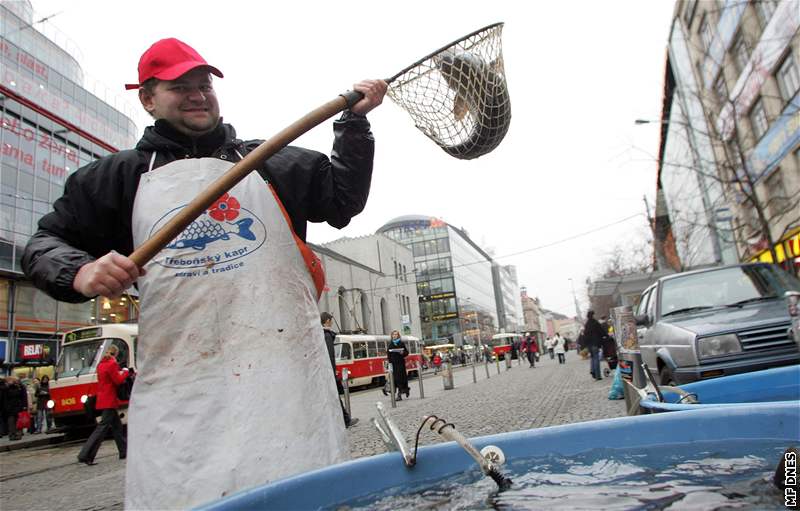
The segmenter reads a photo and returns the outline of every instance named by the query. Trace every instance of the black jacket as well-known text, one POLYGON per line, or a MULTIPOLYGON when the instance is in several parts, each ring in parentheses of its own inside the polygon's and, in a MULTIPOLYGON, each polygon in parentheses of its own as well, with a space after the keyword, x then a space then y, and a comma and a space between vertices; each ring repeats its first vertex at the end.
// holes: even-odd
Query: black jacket
POLYGON ((327 328, 323 328, 326 345, 330 359, 331 365, 335 371, 336 364, 335 363, 335 352, 334 348, 336 333, 332 330, 327 328))
MULTIPOLYGON (((22 258, 23 270, 36 286, 58 300, 76 303, 89 299, 73 290, 72 283, 79 268, 113 250, 128 256, 133 250, 131 216, 140 176, 147 171, 153 151, 157 152, 154 169, 180 158, 214 157, 230 161, 238 161, 237 151, 243 156, 260 144, 260 140, 244 141, 238 140, 232 126, 222 123, 211 133, 195 139, 179 133, 162 119, 147 129, 135 149, 122 151, 97 160, 78 170, 67 179, 63 195, 54 204, 54 210, 39 219, 39 229, 29 240, 22 258)), ((374 141, 366 117, 346 112, 334 125, 335 138, 330 160, 321 153, 292 146, 286 147, 270 158, 257 172, 271 183, 289 215, 295 233, 305 241, 306 222, 326 222, 340 229, 365 207, 371 181, 374 141)))
POLYGON ((604 340, 607 336, 607 333, 596 319, 592 318, 586 321, 584 328, 584 342, 587 347, 595 347, 600 348, 604 340))

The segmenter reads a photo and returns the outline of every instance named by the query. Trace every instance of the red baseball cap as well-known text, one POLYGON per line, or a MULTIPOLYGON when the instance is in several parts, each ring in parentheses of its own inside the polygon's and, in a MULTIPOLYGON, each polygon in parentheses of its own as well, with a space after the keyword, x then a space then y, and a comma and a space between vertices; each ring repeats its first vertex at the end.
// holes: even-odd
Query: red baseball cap
POLYGON ((202 66, 208 68, 209 72, 221 78, 223 74, 215 67, 208 64, 205 59, 190 46, 175 38, 168 38, 157 41, 146 51, 141 56, 138 67, 139 77, 139 83, 133 84, 126 84, 125 89, 130 90, 140 88, 142 83, 151 78, 156 78, 162 80, 174 80, 195 68, 202 66))

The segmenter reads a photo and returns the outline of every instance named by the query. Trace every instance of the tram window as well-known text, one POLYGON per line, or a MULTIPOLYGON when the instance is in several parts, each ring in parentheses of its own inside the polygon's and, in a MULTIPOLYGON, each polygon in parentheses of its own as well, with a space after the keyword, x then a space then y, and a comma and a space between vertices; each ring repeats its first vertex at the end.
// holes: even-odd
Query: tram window
POLYGON ((119 351, 117 357, 117 361, 121 369, 122 368, 129 367, 129 352, 127 344, 123 341, 119 339, 113 339, 111 344, 118 347, 119 351))
POLYGON ((353 344, 354 359, 359 359, 367 357, 367 347, 365 342, 358 342, 353 344))
POLYGON ((351 351, 351 345, 344 343, 338 343, 334 345, 335 355, 336 360, 348 360, 352 358, 351 351))
POLYGON ((377 349, 376 342, 374 341, 369 341, 367 342, 368 350, 368 357, 376 357, 377 355, 377 349))
POLYGON ((387 348, 386 341, 379 340, 378 342, 377 340, 377 352, 378 356, 386 356, 387 352, 387 348))

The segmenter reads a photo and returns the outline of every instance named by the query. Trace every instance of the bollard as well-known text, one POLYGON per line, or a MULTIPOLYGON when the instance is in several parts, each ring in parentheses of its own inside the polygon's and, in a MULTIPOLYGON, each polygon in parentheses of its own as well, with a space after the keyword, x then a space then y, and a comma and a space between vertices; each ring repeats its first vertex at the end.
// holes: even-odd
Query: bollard
POLYGON ((395 387, 393 376, 393 364, 388 362, 387 368, 388 366, 387 378, 388 378, 391 401, 392 408, 396 408, 395 387))
POLYGON ((422 365, 421 360, 417 360, 417 371, 419 387, 420 399, 424 399, 423 377, 422 374, 422 365))
POLYGON ((343 368, 341 373, 342 375, 342 383, 344 399, 344 405, 347 412, 348 416, 351 416, 351 407, 349 385, 349 371, 347 368, 343 368))
POLYGON ((472 371, 473 383, 477 383, 476 371, 475 366, 475 360, 474 356, 469 357, 471 361, 472 371))
POLYGON ((497 354, 495 354, 494 358, 496 363, 497 373, 498 374, 500 374, 500 368, 499 355, 497 354))
POLYGON ((485 368, 487 379, 490 379, 489 364, 489 360, 487 359, 489 358, 485 359, 485 368))
POLYGON ((452 362, 449 360, 443 363, 442 377, 444 390, 452 390, 454 387, 454 383, 452 367, 452 362))
POLYGON ((510 370, 512 367, 512 361, 510 352, 505 352, 504 355, 505 362, 506 366, 506 370, 510 370))

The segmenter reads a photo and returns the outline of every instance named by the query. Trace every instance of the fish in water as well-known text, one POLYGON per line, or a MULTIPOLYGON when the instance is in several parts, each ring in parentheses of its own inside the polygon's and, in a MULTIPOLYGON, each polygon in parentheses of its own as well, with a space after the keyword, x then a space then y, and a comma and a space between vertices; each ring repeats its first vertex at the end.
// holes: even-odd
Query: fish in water
POLYGON ((202 250, 210 243, 220 240, 229 240, 231 235, 235 235, 247 240, 253 240, 256 238, 250 228, 253 222, 253 218, 244 218, 234 222, 227 222, 223 223, 212 220, 206 220, 202 219, 196 220, 189 225, 174 242, 165 248, 176 249, 192 248, 196 250, 202 250), (232 226, 236 228, 230 230, 226 230, 226 226, 232 226))
POLYGON ((500 144, 509 128, 511 116, 510 99, 506 83, 502 75, 497 72, 503 68, 498 61, 487 63, 481 58, 469 52, 454 53, 450 52, 436 57, 435 62, 448 86, 455 94, 453 113, 456 120, 460 121, 469 113, 473 122, 471 131, 467 139, 456 145, 441 145, 448 154, 460 159, 473 159, 490 152, 500 144))

